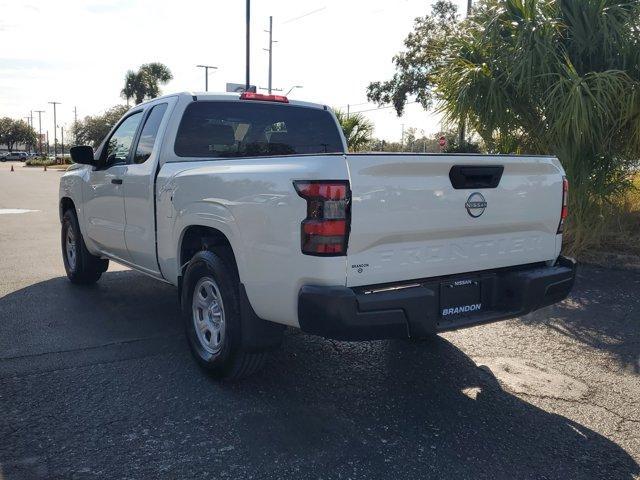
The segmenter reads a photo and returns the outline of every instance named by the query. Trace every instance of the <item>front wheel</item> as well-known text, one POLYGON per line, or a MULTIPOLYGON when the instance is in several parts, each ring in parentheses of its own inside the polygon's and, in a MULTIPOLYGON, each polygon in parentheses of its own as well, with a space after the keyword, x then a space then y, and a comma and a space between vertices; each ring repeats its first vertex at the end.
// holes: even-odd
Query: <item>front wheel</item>
POLYGON ((184 323, 190 348, 198 363, 214 377, 219 379, 236 380, 251 375, 263 367, 267 353, 263 351, 248 351, 244 349, 241 329, 240 308, 239 279, 232 260, 211 251, 201 251, 192 258, 187 267, 184 278, 181 303, 184 323))
POLYGON ((65 269, 67 276, 72 283, 85 285, 95 283, 108 268, 109 262, 91 254, 87 249, 82 236, 75 211, 72 209, 67 209, 63 215, 61 234, 62 255, 65 269))

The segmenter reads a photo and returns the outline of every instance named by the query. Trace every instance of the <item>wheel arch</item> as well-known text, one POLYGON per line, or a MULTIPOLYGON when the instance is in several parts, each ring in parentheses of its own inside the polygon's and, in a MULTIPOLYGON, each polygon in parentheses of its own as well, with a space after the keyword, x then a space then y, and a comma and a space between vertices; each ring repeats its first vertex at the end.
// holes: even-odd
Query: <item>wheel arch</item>
POLYGON ((211 250, 215 248, 220 248, 225 249, 229 261, 233 263, 232 267, 238 270, 238 265, 236 253, 232 244, 227 235, 217 228, 210 226, 198 224, 193 224, 185 227, 181 232, 178 247, 177 257, 179 262, 179 268, 178 275, 182 277, 186 266, 192 257, 198 252, 204 250, 211 250))
POLYGON ((77 216, 78 214, 75 203, 72 198, 68 197, 69 196, 65 196, 60 198, 59 205, 59 216, 61 223, 64 214, 68 209, 73 209, 77 216))

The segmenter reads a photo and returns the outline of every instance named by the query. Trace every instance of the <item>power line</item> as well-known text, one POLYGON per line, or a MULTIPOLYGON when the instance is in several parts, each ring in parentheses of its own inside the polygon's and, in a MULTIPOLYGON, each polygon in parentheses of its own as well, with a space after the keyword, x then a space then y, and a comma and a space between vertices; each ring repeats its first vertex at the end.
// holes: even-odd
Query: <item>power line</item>
POLYGON ((338 108, 348 108, 356 106, 368 105, 372 103, 370 102, 362 102, 364 103, 352 104, 347 104, 339 106, 338 108))
POLYGON ((324 6, 322 7, 317 9, 306 13, 297 17, 292 18, 282 23, 284 24, 288 24, 306 17, 324 10, 328 7, 324 6))
MULTIPOLYGON (((387 106, 383 106, 369 109, 361 110, 353 112, 349 112, 352 114, 362 113, 380 110, 392 108, 395 108, 394 105, 385 105, 387 106)), ((417 101, 413 101, 411 102, 407 102, 406 105, 415 104, 420 102, 417 101)))

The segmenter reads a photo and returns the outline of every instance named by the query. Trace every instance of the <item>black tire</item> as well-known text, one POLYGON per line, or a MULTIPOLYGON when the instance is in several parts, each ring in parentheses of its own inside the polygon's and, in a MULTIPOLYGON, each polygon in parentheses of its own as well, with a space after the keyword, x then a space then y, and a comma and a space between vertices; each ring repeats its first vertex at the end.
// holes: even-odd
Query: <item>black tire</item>
POLYGON ((208 251, 198 252, 191 260, 186 268, 183 284, 181 303, 185 329, 190 348, 199 365, 207 371, 214 379, 237 380, 253 374, 260 370, 264 365, 267 355, 267 351, 247 351, 243 346, 240 311, 239 277, 233 260, 224 254, 224 249, 216 252, 208 251), (196 332, 193 301, 196 286, 200 281, 212 279, 221 298, 224 323, 224 336, 215 352, 202 341, 196 332))
POLYGON ((80 230, 76 214, 73 209, 67 209, 63 215, 61 234, 61 243, 63 260, 65 269, 67 276, 72 283, 82 285, 87 285, 95 283, 108 268, 109 261, 96 256, 92 255, 87 249, 80 230), (71 230, 75 243, 75 261, 70 256, 67 249, 68 235, 68 230, 71 230))

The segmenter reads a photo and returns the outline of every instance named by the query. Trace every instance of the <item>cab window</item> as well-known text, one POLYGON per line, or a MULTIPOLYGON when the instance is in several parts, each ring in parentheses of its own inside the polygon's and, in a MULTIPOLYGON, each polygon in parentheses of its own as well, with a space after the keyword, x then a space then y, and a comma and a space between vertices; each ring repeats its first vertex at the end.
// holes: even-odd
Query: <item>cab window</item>
POLYGON ((163 104, 155 105, 151 110, 144 124, 132 163, 140 164, 143 163, 151 156, 159 128, 168 105, 164 102, 163 104))
POLYGON ((197 101, 188 105, 182 118, 177 134, 174 148, 177 155, 183 157, 205 157, 216 158, 335 153, 342 153, 344 149, 338 126, 329 111, 323 109, 286 104, 248 101, 197 101))
POLYGON ((138 127, 142 117, 142 112, 138 112, 131 115, 124 120, 115 131, 107 142, 105 156, 107 164, 126 162, 138 127))

